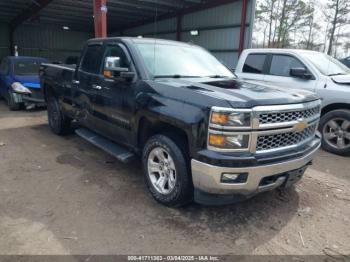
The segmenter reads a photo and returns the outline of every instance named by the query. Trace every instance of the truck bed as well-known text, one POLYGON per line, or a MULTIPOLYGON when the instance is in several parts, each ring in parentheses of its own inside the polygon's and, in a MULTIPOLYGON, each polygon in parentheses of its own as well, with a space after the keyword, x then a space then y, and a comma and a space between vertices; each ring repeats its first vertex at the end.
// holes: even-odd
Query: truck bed
MULTIPOLYGON (((42 64, 40 70, 41 85, 49 85, 59 97, 67 96, 70 97, 70 92, 72 84, 73 77, 75 70, 75 65, 53 64, 42 64)), ((45 88, 42 89, 45 90, 45 88)))

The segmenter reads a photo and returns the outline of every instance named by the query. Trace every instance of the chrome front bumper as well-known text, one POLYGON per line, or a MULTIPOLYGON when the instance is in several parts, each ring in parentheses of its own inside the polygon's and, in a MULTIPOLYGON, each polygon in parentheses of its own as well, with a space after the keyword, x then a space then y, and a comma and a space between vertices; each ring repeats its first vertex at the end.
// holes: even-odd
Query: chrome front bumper
POLYGON ((231 168, 215 166, 192 159, 191 162, 192 175, 193 183, 195 188, 204 192, 212 194, 218 194, 222 195, 235 194, 249 196, 264 191, 271 190, 280 186, 285 182, 286 177, 280 177, 272 184, 260 186, 259 185, 263 178, 284 173, 302 168, 311 162, 320 145, 320 138, 315 138, 310 144, 313 149, 312 151, 300 158, 274 164, 241 168, 231 168), (221 175, 224 173, 245 173, 249 174, 245 183, 221 183, 221 175))

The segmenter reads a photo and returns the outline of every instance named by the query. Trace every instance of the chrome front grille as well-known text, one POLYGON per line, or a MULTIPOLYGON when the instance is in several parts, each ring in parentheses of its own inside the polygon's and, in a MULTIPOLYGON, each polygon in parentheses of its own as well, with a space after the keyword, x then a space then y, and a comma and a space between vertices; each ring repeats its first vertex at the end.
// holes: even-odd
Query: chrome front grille
MULTIPOLYGON (((321 113, 321 100, 297 104, 259 106, 250 109, 238 109, 230 108, 229 112, 251 112, 251 126, 247 127, 231 127, 226 126, 222 127, 214 125, 209 125, 208 140, 207 144, 209 149, 209 133, 230 136, 235 136, 240 135, 245 136, 249 136, 249 146, 248 151, 251 153, 263 154, 273 152, 279 152, 300 146, 309 142, 315 137, 321 113)), ((219 149, 215 148, 216 151, 227 152, 232 152, 247 151, 247 149, 242 150, 238 149, 219 149)), ((216 108, 216 110, 227 110, 227 108, 216 108)))
POLYGON ((318 115, 320 111, 320 106, 316 106, 311 108, 303 110, 294 111, 282 112, 261 113, 259 116, 259 123, 262 124, 282 123, 287 122, 295 121, 301 119, 308 119, 314 117, 318 115))
POLYGON ((254 113, 257 120, 256 124, 259 130, 256 134, 256 139, 255 152, 260 153, 275 151, 284 150, 293 146, 297 146, 307 142, 314 137, 318 126, 318 122, 320 117, 321 107, 320 101, 315 101, 302 104, 294 104, 290 105, 258 107, 253 110, 254 113), (300 130, 299 125, 303 125, 300 130))
POLYGON ((307 141, 314 136, 317 128, 317 124, 313 124, 305 129, 301 132, 292 131, 292 132, 272 134, 270 135, 258 135, 256 148, 257 152, 262 151, 272 150, 281 148, 285 148, 291 146, 302 144, 303 142, 307 141))

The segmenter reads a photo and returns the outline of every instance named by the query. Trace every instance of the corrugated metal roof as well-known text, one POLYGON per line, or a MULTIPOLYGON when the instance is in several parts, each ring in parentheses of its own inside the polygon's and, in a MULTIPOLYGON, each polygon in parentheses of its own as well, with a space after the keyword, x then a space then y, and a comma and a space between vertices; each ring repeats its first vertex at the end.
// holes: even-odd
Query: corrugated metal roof
MULTIPOLYGON (((158 16, 179 12, 182 9, 189 8, 209 2, 214 0, 126 0, 107 0, 108 14, 108 26, 110 31, 125 27, 136 22, 148 21, 154 17, 157 11, 158 16)), ((71 27, 78 30, 93 31, 93 0, 53 0, 34 17, 32 17, 25 23, 31 23, 54 24, 71 27)), ((0 21, 9 23, 25 10, 34 4, 38 4, 38 0, 13 0, 9 1, 0 1, 0 21)))

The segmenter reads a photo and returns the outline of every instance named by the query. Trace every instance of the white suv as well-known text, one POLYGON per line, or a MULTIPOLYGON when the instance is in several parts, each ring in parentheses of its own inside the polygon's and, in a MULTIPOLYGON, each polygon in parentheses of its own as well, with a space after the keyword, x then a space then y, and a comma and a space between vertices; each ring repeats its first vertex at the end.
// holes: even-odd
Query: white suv
POLYGON ((243 51, 240 57, 235 72, 238 77, 245 80, 257 81, 261 84, 262 82, 284 88, 293 88, 304 89, 312 91, 318 94, 322 99, 322 116, 319 129, 323 136, 322 144, 324 149, 334 153, 343 155, 350 154, 350 70, 344 65, 337 60, 325 54, 313 51, 292 49, 250 49, 243 51))

